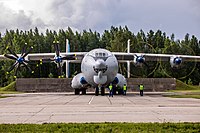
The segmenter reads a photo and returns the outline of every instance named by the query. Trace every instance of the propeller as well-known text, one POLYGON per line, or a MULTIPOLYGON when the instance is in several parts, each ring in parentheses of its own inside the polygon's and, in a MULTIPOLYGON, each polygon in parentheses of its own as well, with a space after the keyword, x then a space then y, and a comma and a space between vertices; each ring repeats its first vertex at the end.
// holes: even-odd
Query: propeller
MULTIPOLYGON (((172 56, 169 61, 170 62, 160 62, 161 66, 160 64, 161 69, 166 76, 169 77, 180 79, 183 79, 187 77, 193 73, 196 67, 196 61, 191 62, 187 62, 185 59, 180 56, 172 56)), ((189 55, 195 55, 195 53, 192 48, 187 45, 183 43, 173 43, 171 44, 163 50, 163 53, 166 54, 171 54, 182 55, 180 54, 185 53, 189 55)))
POLYGON ((74 54, 63 56, 60 55, 60 48, 59 41, 55 41, 57 40, 53 41, 55 52, 55 57, 52 59, 53 58, 49 59, 44 59, 40 60, 40 64, 42 64, 44 62, 53 62, 57 64, 58 72, 58 77, 60 78, 65 77, 61 74, 63 73, 62 71, 62 67, 64 62, 62 61, 67 60, 72 60, 76 59, 75 57, 76 55, 74 54))
POLYGON ((157 62, 152 62, 148 61, 148 64, 145 59, 145 55, 139 55, 135 54, 134 61, 134 66, 137 71, 133 72, 134 73, 133 76, 136 77, 142 77, 146 76, 147 77, 151 77, 154 72, 157 68, 158 64, 157 62))
MULTIPOLYGON (((159 66, 159 62, 157 61, 149 61, 147 57, 144 56, 146 55, 142 53, 156 53, 156 51, 152 45, 150 43, 142 41, 139 41, 136 46, 132 44, 126 49, 125 50, 124 52, 136 53, 134 55, 133 54, 131 59, 134 60, 130 62, 130 76, 133 77, 152 77, 154 73, 158 67, 159 66)), ((124 68, 126 68, 126 66, 122 67, 124 68)), ((123 69, 125 70, 127 69, 123 69)))
POLYGON ((134 63, 135 61, 136 66, 139 65, 146 64, 145 61, 144 55, 139 55, 135 54, 135 58, 134 63))
MULTIPOLYGON (((9 59, 14 60, 15 62, 9 69, 7 72, 8 75, 13 69, 15 69, 14 76, 16 79, 17 73, 20 69, 21 66, 25 66, 28 71, 29 69, 29 72, 34 73, 28 65, 29 61, 25 59, 28 54, 30 53, 33 48, 34 47, 30 47, 29 51, 28 49, 27 51, 26 46, 27 45, 25 42, 25 45, 22 50, 22 52, 20 56, 18 55, 8 47, 6 48, 9 52, 9 54, 4 54, 5 57, 9 59)), ((11 43, 12 45, 12 40, 11 43)))
POLYGON ((182 59, 183 58, 178 57, 174 58, 173 63, 178 66, 181 65, 182 61, 182 59))
POLYGON ((139 55, 135 54, 136 58, 136 62, 135 65, 138 66, 142 66, 144 64, 147 68, 148 70, 149 66, 145 60, 145 59, 144 55, 137 56, 139 55))

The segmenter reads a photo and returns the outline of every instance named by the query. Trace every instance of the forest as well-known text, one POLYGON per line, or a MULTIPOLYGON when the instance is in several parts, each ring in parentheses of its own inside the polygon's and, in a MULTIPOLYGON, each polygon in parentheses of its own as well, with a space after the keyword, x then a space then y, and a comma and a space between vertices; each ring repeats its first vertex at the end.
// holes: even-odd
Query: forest
MULTIPOLYGON (((18 30, 6 30, 6 32, 3 36, 0 32, 0 55, 8 53, 7 47, 18 54, 20 54, 24 47, 30 48, 29 47, 33 46, 31 53, 54 53, 55 51, 53 43, 55 39, 59 40, 61 52, 65 51, 66 38, 70 40, 70 52, 87 52, 95 48, 104 48, 109 50, 112 52, 127 52, 127 41, 129 38, 131 43, 130 50, 132 53, 136 53, 140 52, 145 53, 168 54, 193 55, 200 56, 200 42, 195 35, 190 36, 189 34, 186 34, 183 40, 175 40, 175 34, 168 35, 160 30, 155 31, 151 30, 146 33, 142 30, 136 33, 129 30, 127 26, 121 27, 122 26, 117 27, 111 26, 110 30, 106 30, 102 33, 99 33, 90 29, 88 30, 83 30, 82 32, 74 31, 69 27, 66 29, 61 29, 57 31, 47 29, 45 33, 40 32, 37 28, 31 29, 27 31, 18 30)), ((169 62, 153 61, 151 62, 146 62, 142 67, 138 67, 131 63, 131 78, 143 77, 144 78, 167 78, 167 77, 179 79, 186 83, 195 85, 199 84, 200 80, 200 62, 183 62, 179 68, 171 68, 170 64, 169 62)), ((17 78, 57 78, 58 74, 57 67, 55 63, 45 63, 41 64, 37 62, 31 62, 28 64, 33 71, 34 69, 34 73, 31 73, 22 67, 17 74, 17 78)), ((0 87, 5 86, 15 80, 14 71, 8 74, 7 72, 14 62, 10 60, 0 60, 0 87)), ((70 77, 72 77, 81 71, 80 68, 80 64, 70 64, 70 77)), ((119 72, 126 76, 127 76, 127 70, 126 64, 119 64, 119 72)), ((65 64, 62 68, 65 69, 65 64)))

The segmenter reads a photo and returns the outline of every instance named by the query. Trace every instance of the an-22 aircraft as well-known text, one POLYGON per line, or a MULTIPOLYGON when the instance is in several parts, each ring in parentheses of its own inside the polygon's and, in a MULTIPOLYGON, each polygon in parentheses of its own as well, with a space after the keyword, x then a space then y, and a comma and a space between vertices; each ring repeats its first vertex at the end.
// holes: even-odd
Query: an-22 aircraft
POLYGON ((105 49, 100 48, 92 50, 88 52, 69 52, 69 44, 67 39, 66 48, 66 52, 62 53, 60 51, 59 44, 54 42, 55 48, 55 53, 30 53, 31 49, 27 51, 23 50, 21 54, 16 54, 8 48, 7 49, 10 54, 0 55, 0 59, 8 59, 15 60, 15 63, 11 67, 9 71, 12 71, 15 67, 16 69, 15 75, 20 66, 24 66, 30 70, 30 69, 27 65, 30 61, 34 61, 55 62, 57 65, 59 70, 62 70, 62 64, 66 61, 66 68, 68 68, 68 62, 81 63, 81 72, 72 78, 71 87, 75 89, 75 94, 79 94, 82 90, 82 94, 86 94, 86 90, 88 86, 92 86, 95 90, 95 94, 99 96, 99 90, 103 96, 104 95, 106 87, 111 83, 120 87, 121 87, 125 84, 127 84, 126 79, 122 74, 118 73, 118 63, 123 62, 127 62, 128 70, 130 72, 130 62, 134 62, 135 65, 140 65, 145 62, 152 61, 169 61, 172 67, 176 67, 180 66, 183 62, 194 61, 200 61, 200 56, 181 55, 163 54, 138 53, 130 53, 130 39, 128 42, 128 46, 127 53, 123 52, 111 52, 105 49))

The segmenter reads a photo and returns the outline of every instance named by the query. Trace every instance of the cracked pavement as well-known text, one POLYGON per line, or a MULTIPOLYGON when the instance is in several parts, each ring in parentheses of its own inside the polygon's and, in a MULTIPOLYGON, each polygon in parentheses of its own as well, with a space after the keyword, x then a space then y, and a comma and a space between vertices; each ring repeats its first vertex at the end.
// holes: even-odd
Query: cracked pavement
POLYGON ((184 98, 173 98, 163 97, 159 94, 156 95, 152 92, 141 97, 136 93, 128 93, 127 96, 116 95, 113 97, 108 97, 108 95, 102 96, 94 96, 94 94, 82 95, 74 95, 71 93, 35 93, 13 94, 9 95, 12 97, 2 98, 0 100, 0 123, 34 123, 38 124, 45 123, 65 123, 74 122, 78 123, 87 122, 200 122, 200 99, 184 98))

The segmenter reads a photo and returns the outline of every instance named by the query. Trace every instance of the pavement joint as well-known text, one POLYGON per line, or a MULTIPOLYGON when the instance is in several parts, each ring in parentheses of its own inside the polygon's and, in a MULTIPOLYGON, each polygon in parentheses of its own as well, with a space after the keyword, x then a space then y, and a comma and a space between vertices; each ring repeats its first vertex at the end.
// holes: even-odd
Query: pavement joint
MULTIPOLYGON (((107 97, 109 101, 110 105, 112 105, 112 103, 109 96, 107 96, 107 97)), ((113 98, 113 97, 112 96, 112 98, 113 98)))
POLYGON ((65 102, 64 105, 66 105, 67 104, 80 97, 80 95, 78 95, 78 96, 74 98, 69 100, 70 101, 65 102))
POLYGON ((94 96, 92 96, 88 103, 89 104, 91 104, 92 100, 93 102, 94 96))
POLYGON ((160 94, 156 95, 155 94, 151 95, 150 92, 148 95, 141 97, 137 95, 128 93, 126 96, 116 95, 114 97, 102 96, 95 96, 91 94, 85 95, 76 95, 65 93, 42 93, 34 94, 26 93, 24 94, 15 94, 14 97, 9 97, 0 99, 0 123, 11 123, 15 124, 20 123, 33 123, 38 124, 42 123, 79 122, 77 123, 88 122, 86 123, 93 122, 200 122, 200 99, 172 98, 164 97, 160 94))

